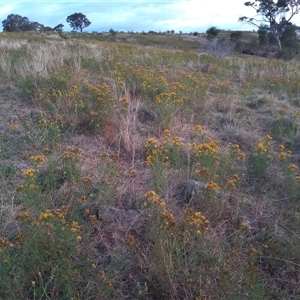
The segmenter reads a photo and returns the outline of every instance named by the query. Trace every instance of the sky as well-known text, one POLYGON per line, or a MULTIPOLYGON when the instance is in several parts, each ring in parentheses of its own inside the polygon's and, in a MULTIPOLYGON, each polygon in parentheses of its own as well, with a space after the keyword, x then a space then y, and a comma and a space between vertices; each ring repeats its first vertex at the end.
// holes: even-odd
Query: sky
MULTIPOLYGON (((128 1, 66 1, 46 1, 42 0, 34 2, 30 1, 15 1, 17 0, 6 1, 0 0, 0 21, 5 20, 9 14, 17 14, 27 18, 33 22, 38 22, 46 26, 53 27, 61 23, 64 25, 63 31, 68 31, 72 30, 66 20, 70 14, 82 12, 92 24, 83 31, 91 32, 96 31, 101 32, 113 29, 116 31, 143 31, 147 32, 151 30, 159 32, 162 31, 173 30, 178 33, 180 31, 187 33, 196 31, 199 32, 205 32, 210 26, 215 26, 221 29, 240 30, 251 30, 255 27, 238 22, 239 17, 244 15, 253 16, 254 9, 243 6, 245 1, 241 0, 174 0, 166 1, 160 0, 148 1, 144 0, 128 1)), ((0 30, 2 30, 2 23, 0 23, 0 30)))

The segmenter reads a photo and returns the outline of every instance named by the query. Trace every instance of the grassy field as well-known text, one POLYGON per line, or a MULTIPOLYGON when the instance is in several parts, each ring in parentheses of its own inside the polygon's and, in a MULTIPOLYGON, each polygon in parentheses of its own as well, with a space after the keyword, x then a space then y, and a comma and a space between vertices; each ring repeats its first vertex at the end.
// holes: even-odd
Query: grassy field
POLYGON ((175 36, 150 36, 139 34, 121 39, 92 34, 83 38, 1 33, 0 38, 0 101, 1 105, 0 140, 0 299, 202 299, 300 299, 300 171, 300 61, 285 61, 244 55, 214 56, 200 51, 198 39, 175 36), (210 63, 213 67, 210 72, 202 72, 203 66, 210 63))

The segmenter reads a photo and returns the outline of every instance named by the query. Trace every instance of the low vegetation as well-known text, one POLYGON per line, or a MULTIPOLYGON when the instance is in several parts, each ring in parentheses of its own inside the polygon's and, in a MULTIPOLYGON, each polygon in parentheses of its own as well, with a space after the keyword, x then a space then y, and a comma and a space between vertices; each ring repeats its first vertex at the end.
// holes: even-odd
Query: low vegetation
MULTIPOLYGON (((1 107, 0 170, 0 299, 298 299, 300 295, 300 255, 299 251, 300 223, 299 190, 300 180, 299 165, 300 77, 298 60, 286 61, 239 54, 222 57, 194 51, 198 37, 177 49, 171 45, 177 37, 165 34, 163 46, 154 46, 147 38, 159 40, 159 35, 132 34, 127 41, 117 42, 119 34, 105 36, 112 41, 103 41, 100 34, 82 35, 85 39, 78 39, 63 33, 65 38, 43 35, 2 33, 0 44, 1 107), (201 71, 206 64, 212 65, 208 72, 201 71), (136 45, 140 42, 149 46, 136 45)), ((237 32, 231 39, 246 38, 237 32)))

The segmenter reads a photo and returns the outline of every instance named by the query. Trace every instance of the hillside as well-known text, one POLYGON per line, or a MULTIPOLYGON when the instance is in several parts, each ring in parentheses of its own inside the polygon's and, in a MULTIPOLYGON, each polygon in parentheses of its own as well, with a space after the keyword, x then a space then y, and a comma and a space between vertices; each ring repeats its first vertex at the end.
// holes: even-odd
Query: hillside
POLYGON ((299 251, 300 223, 299 191, 300 139, 299 127, 300 113, 300 60, 285 61, 235 53, 231 44, 221 44, 212 49, 203 37, 139 35, 113 37, 104 35, 40 36, 32 34, 2 34, 0 38, 0 99, 1 107, 0 138, 0 185, 1 191, 0 216, 0 299, 300 299, 300 255, 299 251))

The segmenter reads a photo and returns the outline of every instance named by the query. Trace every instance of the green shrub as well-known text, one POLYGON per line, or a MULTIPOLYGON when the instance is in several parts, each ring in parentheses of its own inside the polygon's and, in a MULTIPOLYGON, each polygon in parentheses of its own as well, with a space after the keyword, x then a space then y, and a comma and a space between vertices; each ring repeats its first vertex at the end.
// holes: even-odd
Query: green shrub
POLYGON ((221 31, 221 30, 214 26, 211 27, 206 30, 207 37, 208 39, 212 39, 216 37, 221 31))

